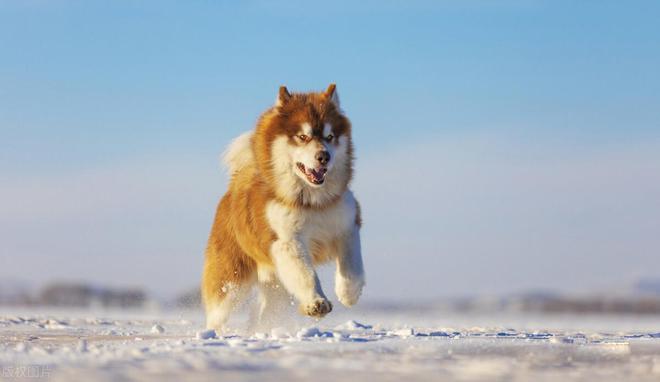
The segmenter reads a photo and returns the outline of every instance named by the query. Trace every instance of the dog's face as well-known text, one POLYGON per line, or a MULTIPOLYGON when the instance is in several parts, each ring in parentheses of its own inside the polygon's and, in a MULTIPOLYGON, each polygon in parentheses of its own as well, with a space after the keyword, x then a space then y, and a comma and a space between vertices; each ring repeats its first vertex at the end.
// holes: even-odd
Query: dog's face
POLYGON ((340 194, 346 188, 352 174, 352 160, 351 127, 349 121, 340 110, 338 98, 333 84, 324 92, 316 93, 299 93, 290 94, 285 87, 281 86, 275 107, 262 123, 263 129, 261 137, 265 142, 262 151, 269 151, 262 160, 269 162, 271 166, 270 170, 281 194, 296 194, 295 198, 307 197, 313 205, 315 199, 320 203, 324 200, 340 194))
POLYGON ((336 134, 339 132, 328 122, 323 122, 323 124, 314 128, 310 122, 302 122, 295 133, 290 138, 287 143, 287 149, 288 153, 285 157, 290 158, 290 165, 293 165, 292 171, 303 180, 311 187, 322 187, 325 182, 326 175, 333 170, 334 165, 337 160, 337 155, 339 152, 340 160, 345 160, 346 142, 346 138, 336 134))

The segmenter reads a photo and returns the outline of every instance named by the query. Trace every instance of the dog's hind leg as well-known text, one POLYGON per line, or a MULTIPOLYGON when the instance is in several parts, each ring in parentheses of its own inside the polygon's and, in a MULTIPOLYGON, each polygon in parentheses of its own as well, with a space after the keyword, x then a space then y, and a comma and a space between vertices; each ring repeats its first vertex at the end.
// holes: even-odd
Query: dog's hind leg
POLYGON ((226 329, 226 324, 230 316, 243 301, 245 301, 251 291, 254 284, 254 279, 248 279, 239 284, 228 282, 221 288, 221 293, 215 298, 207 300, 205 304, 206 316, 206 328, 221 331, 226 329))
POLYGON ((338 254, 336 261, 337 267, 335 275, 335 292, 339 300, 344 306, 349 307, 356 304, 362 292, 363 287, 365 284, 365 280, 360 241, 359 226, 355 225, 351 233, 346 236, 343 247, 344 251, 338 254))
POLYGON ((206 314, 206 325, 207 329, 223 330, 230 315, 242 300, 243 302, 251 290, 256 280, 255 265, 252 260, 241 256, 231 256, 226 252, 221 255, 212 252, 207 253, 201 291, 206 314))

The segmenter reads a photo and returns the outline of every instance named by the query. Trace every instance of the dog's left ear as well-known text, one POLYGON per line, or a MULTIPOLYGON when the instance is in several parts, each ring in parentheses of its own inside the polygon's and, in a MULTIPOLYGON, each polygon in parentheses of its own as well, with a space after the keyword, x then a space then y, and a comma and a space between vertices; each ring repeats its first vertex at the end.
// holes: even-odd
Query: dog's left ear
POLYGON ((339 98, 338 94, 336 90, 336 84, 332 83, 328 87, 324 94, 324 97, 328 100, 334 103, 337 108, 341 107, 340 106, 339 98))

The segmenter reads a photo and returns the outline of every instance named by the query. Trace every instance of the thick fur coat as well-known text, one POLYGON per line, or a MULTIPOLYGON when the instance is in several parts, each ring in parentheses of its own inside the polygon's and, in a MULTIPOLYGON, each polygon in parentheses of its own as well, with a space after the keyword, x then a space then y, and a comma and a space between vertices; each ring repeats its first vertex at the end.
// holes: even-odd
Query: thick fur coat
POLYGON ((353 173, 353 148, 350 122, 340 108, 334 83, 324 92, 290 94, 285 87, 281 87, 275 105, 262 114, 254 130, 240 136, 232 142, 224 157, 231 175, 229 189, 219 203, 206 251, 201 291, 209 328, 222 330, 232 310, 257 286, 260 302, 254 322, 259 322, 283 304, 287 304, 291 294, 298 303, 301 314, 320 318, 332 310, 332 305, 323 291, 315 271, 316 265, 332 261, 336 264, 335 291, 340 303, 352 307, 357 301, 365 284, 359 234, 361 219, 359 204, 348 187, 353 173))

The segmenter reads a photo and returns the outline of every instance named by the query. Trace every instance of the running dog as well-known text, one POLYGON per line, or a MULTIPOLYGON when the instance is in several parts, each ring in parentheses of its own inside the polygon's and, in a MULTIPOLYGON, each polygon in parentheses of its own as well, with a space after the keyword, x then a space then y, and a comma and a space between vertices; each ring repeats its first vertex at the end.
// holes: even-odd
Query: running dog
POLYGON ((357 303, 365 283, 360 241, 361 214, 359 205, 349 187, 353 172, 353 150, 350 122, 341 109, 335 85, 331 84, 324 92, 290 93, 286 87, 280 87, 275 105, 262 114, 255 129, 236 138, 223 156, 232 178, 228 190, 219 203, 206 250, 201 290, 208 329, 222 330, 231 312, 256 286, 259 296, 256 321, 260 322, 282 304, 288 304, 291 295, 298 302, 300 313, 320 319, 334 308, 323 291, 315 270, 317 265, 332 261, 336 263, 335 292, 341 304, 350 307, 357 303))

